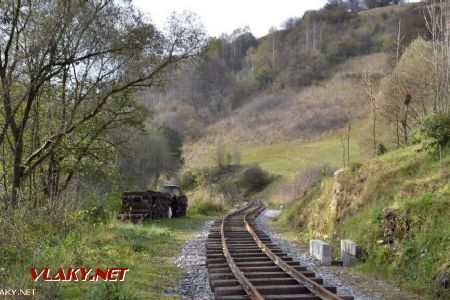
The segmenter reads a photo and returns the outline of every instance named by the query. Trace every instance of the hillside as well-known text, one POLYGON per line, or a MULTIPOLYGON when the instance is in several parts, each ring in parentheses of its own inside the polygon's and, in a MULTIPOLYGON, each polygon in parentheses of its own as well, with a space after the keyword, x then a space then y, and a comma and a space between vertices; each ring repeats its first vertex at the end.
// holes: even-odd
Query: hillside
MULTIPOLYGON (((249 198, 264 199, 269 205, 286 206, 275 225, 285 235, 304 244, 316 236, 338 246, 340 239, 351 239, 361 244, 366 252, 366 258, 358 263, 357 270, 394 281, 403 288, 414 291, 431 299, 449 299, 450 242, 450 199, 448 179, 450 136, 450 125, 448 79, 442 72, 450 70, 450 64, 440 58, 450 56, 448 41, 430 38, 423 30, 423 16, 418 13, 423 4, 414 3, 363 11, 334 23, 340 36, 350 35, 349 40, 336 38, 336 44, 323 40, 315 53, 295 56, 284 48, 285 69, 267 69, 272 77, 265 88, 256 89, 242 98, 237 106, 224 110, 219 114, 210 113, 204 104, 205 122, 200 125, 194 114, 189 116, 189 123, 201 128, 193 139, 189 138, 184 146, 185 169, 194 174, 199 170, 206 173, 226 167, 226 160, 240 166, 241 170, 257 164, 275 179, 258 193, 244 194, 249 198), (395 37, 400 25, 402 41, 396 58, 395 37), (363 33, 371 32, 370 48, 359 47, 364 40, 363 33), (438 56, 436 44, 442 47, 438 56), (329 58, 333 63, 321 64, 329 58), (300 64, 300 57, 308 62, 300 64), (292 75, 297 79, 292 85, 292 75), (360 49, 353 52, 348 49, 360 49)), ((307 33, 311 19, 331 12, 323 9, 308 14, 288 29, 277 33, 286 38, 307 33)), ((237 180, 226 182, 218 178, 214 192, 234 202, 237 197, 227 197, 227 187, 234 186, 237 180)), ((274 36, 267 36, 258 41, 258 47, 266 47, 274 36)), ((248 78, 239 71, 235 73, 238 82, 248 85, 248 78)), ((325 27, 333 23, 328 19, 325 27)), ((226 97, 216 97, 226 102, 226 97)))
POLYGON ((287 89, 272 92, 253 98, 233 115, 208 128, 208 135, 204 138, 206 143, 216 142, 221 139, 227 143, 269 144, 296 139, 305 139, 316 137, 342 127, 350 120, 362 118, 366 116, 369 110, 369 104, 360 88, 363 84, 362 79, 370 70, 375 78, 381 78, 393 69, 388 63, 389 57, 384 52, 352 58, 334 68, 330 79, 302 89, 298 92, 287 89))
MULTIPOLYGON (((173 90, 167 102, 155 104, 155 122, 161 122, 173 128, 185 136, 184 155, 187 169, 202 167, 214 164, 214 157, 217 147, 225 146, 229 152, 239 152, 242 162, 252 164, 259 163, 275 174, 292 176, 317 160, 328 162, 333 166, 341 166, 341 141, 335 132, 357 120, 363 120, 369 115, 371 108, 365 85, 365 78, 370 75, 375 95, 379 93, 381 80, 392 72, 395 61, 395 38, 400 21, 403 45, 399 49, 401 53, 415 35, 424 29, 420 2, 360 11, 354 15, 340 15, 335 11, 324 9, 306 14, 293 25, 278 32, 277 47, 288 65, 277 74, 282 78, 289 72, 293 75, 293 64, 298 72, 309 71, 296 78, 309 78, 300 84, 281 84, 277 79, 264 88, 253 89, 244 95, 236 94, 233 87, 224 88, 222 96, 216 93, 210 102, 205 101, 196 114, 192 101, 174 101, 177 92, 173 90), (367 42, 365 50, 350 52, 339 59, 331 59, 332 63, 321 64, 320 56, 327 57, 331 54, 331 38, 338 42, 344 32, 360 42, 367 42), (320 21, 324 32, 323 39, 314 50, 318 56, 313 59, 299 49, 299 57, 286 51, 292 47, 307 48, 302 42, 312 20, 320 21), (305 151, 310 143, 325 138, 320 151, 307 154, 305 151), (312 65, 297 65, 301 61, 310 61, 312 65), (334 33, 329 32, 335 24, 340 24, 334 33), (233 105, 235 97, 240 97, 239 105, 233 105), (207 109, 209 104, 222 111, 207 109), (267 160, 271 152, 276 151, 276 155, 267 160), (369 41, 366 34, 370 35, 369 41)), ((258 68, 258 57, 244 51, 239 71, 234 71, 231 77, 239 85, 250 86, 258 80, 257 71, 250 73, 248 64, 250 57, 253 65, 252 70, 258 68)), ((364 157, 367 147, 365 138, 369 135, 369 129, 360 122, 356 122, 352 129, 351 151, 354 159, 364 157)), ((255 42, 258 46, 252 46, 256 54, 264 47, 270 36, 266 36, 255 42)), ((218 78, 208 84, 209 89, 221 88, 223 82, 218 78)), ((208 64, 217 54, 206 53, 207 57, 201 64, 208 64)), ((242 39, 236 38, 222 42, 226 45, 231 42, 230 47, 242 39)), ((198 102, 203 94, 196 93, 190 97, 199 97, 198 102)), ((206 70, 202 69, 203 76, 209 75, 206 70)), ((182 99, 190 96, 184 91, 182 99)), ((222 72, 228 73, 224 65, 222 72)), ((245 40, 250 37, 244 32, 245 40)), ((266 60, 261 58, 261 65, 266 60)), ((344 45, 339 45, 340 51, 344 45)))
POLYGON ((193 65, 185 65, 171 71, 170 83, 162 90, 147 91, 142 97, 145 104, 153 113, 153 123, 169 126, 183 136, 188 144, 203 139, 225 138, 226 142, 247 142, 265 144, 289 139, 310 138, 340 127, 348 121, 366 115, 367 107, 361 99, 360 88, 356 88, 366 73, 373 69, 375 79, 390 70, 395 63, 397 47, 395 42, 399 29, 401 36, 400 54, 409 43, 426 30, 423 18, 422 3, 413 3, 367 10, 355 13, 348 11, 343 3, 336 6, 326 6, 320 10, 306 12, 303 17, 287 20, 281 29, 257 39, 246 29, 237 29, 233 34, 211 39, 201 56, 193 65))
MULTIPOLYGON (((340 239, 352 239, 363 246, 367 254, 366 260, 358 265, 358 269, 373 273, 382 278, 389 278, 399 283, 406 288, 436 298, 448 299, 450 292, 447 285, 449 280, 450 252, 450 189, 448 173, 441 174, 439 161, 436 157, 423 152, 417 152, 418 146, 413 146, 391 152, 386 155, 355 164, 349 168, 338 171, 335 176, 326 177, 303 197, 299 197, 284 210, 277 223, 279 228, 293 237, 304 241, 312 237, 324 238, 337 246, 340 239)), ((447 167, 450 163, 450 157, 442 163, 447 167)))
MULTIPOLYGON (((244 106, 234 115, 210 126, 205 137, 185 147, 184 153, 188 168, 205 166, 213 164, 215 148, 221 143, 226 144, 231 149, 240 149, 242 157, 242 162, 252 164, 259 163, 269 171, 282 175, 286 172, 285 167, 289 168, 289 173, 294 174, 300 170, 309 163, 318 159, 329 162, 336 166, 341 164, 341 154, 336 151, 341 143, 337 137, 329 135, 352 120, 365 118, 370 111, 370 105, 361 88, 363 75, 370 70, 375 78, 380 79, 392 70, 388 62, 388 55, 384 53, 377 53, 351 59, 335 67, 332 78, 296 92, 289 90, 284 90, 264 96, 257 97, 244 106), (310 143, 307 141, 319 139, 323 135, 324 142, 310 143), (316 146, 321 150, 311 153, 308 149, 316 146), (302 155, 309 155, 310 157, 303 160, 302 155), (270 165, 277 166, 272 169, 270 165)), ((355 158, 360 158, 359 144, 353 139, 352 152, 355 158)), ((360 129, 358 125, 354 131, 360 133, 360 129)))

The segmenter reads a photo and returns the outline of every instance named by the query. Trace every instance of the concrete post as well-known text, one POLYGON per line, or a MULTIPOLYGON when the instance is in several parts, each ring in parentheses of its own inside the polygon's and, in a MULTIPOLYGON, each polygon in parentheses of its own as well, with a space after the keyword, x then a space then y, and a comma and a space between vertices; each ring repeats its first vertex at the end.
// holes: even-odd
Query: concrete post
POLYGON ((322 265, 331 265, 332 259, 332 247, 331 245, 320 240, 310 240, 310 255, 314 257, 320 261, 322 265))

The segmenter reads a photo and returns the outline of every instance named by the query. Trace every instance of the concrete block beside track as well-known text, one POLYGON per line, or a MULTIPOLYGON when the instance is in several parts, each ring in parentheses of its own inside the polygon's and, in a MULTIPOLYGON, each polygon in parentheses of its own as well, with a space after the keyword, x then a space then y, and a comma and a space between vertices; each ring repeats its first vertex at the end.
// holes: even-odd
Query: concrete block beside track
POLYGON ((331 245, 320 240, 310 240, 310 255, 311 255, 320 261, 322 265, 331 265, 332 259, 332 247, 331 245))
POLYGON ((362 247, 351 240, 341 240, 341 257, 343 264, 344 267, 351 266, 355 265, 358 257, 359 259, 362 255, 362 247))

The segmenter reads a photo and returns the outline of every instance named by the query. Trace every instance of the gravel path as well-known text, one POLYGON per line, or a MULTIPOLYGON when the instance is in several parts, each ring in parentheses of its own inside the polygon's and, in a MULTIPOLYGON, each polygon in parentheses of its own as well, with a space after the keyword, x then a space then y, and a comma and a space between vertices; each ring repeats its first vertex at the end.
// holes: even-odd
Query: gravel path
POLYGON ((185 272, 183 280, 179 286, 166 292, 167 294, 174 295, 180 295, 184 299, 193 299, 197 300, 208 299, 214 299, 214 298, 209 285, 208 274, 207 269, 205 264, 206 260, 206 240, 213 221, 207 221, 202 226, 184 245, 182 251, 174 262, 177 266, 182 268, 185 272))
POLYGON ((303 265, 308 266, 308 269, 315 272, 318 276, 324 278, 324 283, 337 286, 339 295, 353 295, 355 300, 379 300, 383 299, 390 300, 416 300, 423 299, 415 295, 409 294, 402 291, 392 284, 382 281, 357 273, 350 268, 339 267, 335 266, 321 266, 319 261, 308 255, 309 250, 307 246, 290 242, 274 232, 273 228, 269 224, 270 219, 278 215, 281 211, 267 209, 258 217, 257 222, 258 226, 268 234, 275 243, 292 257, 303 265))

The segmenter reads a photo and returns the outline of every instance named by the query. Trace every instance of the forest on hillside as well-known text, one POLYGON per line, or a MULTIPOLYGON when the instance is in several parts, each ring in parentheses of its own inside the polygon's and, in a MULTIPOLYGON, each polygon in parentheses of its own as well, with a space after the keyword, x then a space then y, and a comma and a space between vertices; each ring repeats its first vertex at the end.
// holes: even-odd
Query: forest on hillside
MULTIPOLYGON (((193 64, 186 64, 171 71, 169 83, 161 90, 147 91, 142 97, 145 104, 154 114, 155 122, 172 128, 189 141, 201 138, 205 133, 207 126, 230 115, 258 97, 262 100, 255 102, 254 113, 282 102, 275 99, 265 99, 267 94, 289 89, 296 91, 330 78, 334 71, 334 66, 344 62, 350 58, 373 53, 384 52, 389 54, 392 67, 411 41, 419 36, 427 36, 423 14, 423 4, 416 3, 412 4, 395 5, 389 1, 330 1, 325 7, 319 10, 306 12, 301 18, 292 18, 285 21, 280 30, 273 28, 269 34, 258 39, 254 37, 248 28, 238 28, 231 34, 209 39, 207 46, 193 64)), ((344 125, 339 122, 330 128, 335 128, 344 125)))

